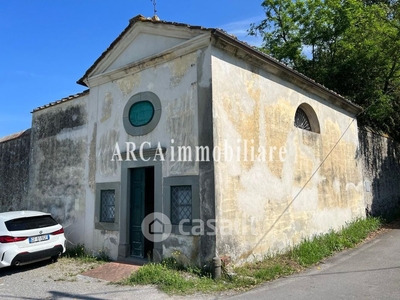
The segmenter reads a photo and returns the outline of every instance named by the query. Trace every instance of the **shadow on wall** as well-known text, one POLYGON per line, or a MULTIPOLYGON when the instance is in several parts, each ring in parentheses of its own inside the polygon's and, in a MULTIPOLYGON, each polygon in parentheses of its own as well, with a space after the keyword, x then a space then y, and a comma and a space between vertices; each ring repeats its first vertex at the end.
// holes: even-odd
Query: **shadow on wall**
POLYGON ((364 179, 365 201, 367 213, 376 216, 381 216, 387 218, 391 218, 400 208, 400 144, 392 139, 372 130, 371 128, 359 128, 359 133, 360 147, 363 171, 364 179))

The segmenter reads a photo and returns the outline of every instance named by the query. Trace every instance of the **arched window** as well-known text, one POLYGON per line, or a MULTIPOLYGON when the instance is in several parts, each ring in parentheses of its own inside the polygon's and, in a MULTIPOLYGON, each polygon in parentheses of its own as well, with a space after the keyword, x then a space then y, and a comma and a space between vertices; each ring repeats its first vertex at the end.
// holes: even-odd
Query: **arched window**
POLYGON ((300 108, 297 108, 295 116, 294 125, 299 128, 306 130, 311 131, 311 126, 308 118, 305 112, 299 107, 300 108))
POLYGON ((295 114, 294 121, 294 126, 299 128, 305 130, 317 133, 320 133, 320 128, 318 119, 315 112, 312 107, 308 104, 306 103, 302 103, 297 109, 295 114))

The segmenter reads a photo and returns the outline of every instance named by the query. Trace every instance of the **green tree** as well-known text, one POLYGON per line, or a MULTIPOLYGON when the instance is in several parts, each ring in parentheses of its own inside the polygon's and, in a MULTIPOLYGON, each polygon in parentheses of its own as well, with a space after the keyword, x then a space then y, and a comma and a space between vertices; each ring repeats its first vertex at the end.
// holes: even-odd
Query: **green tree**
POLYGON ((380 1, 364 0, 265 0, 262 4, 266 18, 258 24, 252 24, 249 31, 250 35, 260 35, 264 38, 261 50, 321 83, 327 87, 357 103, 366 110, 359 118, 359 122, 380 129, 394 137, 400 140, 400 6, 398 1, 388 0, 380 1))

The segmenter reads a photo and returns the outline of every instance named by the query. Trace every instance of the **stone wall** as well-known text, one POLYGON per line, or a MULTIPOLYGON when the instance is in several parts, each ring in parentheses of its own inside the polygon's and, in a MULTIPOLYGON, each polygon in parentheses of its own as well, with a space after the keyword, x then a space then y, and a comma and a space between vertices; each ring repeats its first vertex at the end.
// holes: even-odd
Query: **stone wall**
POLYGON ((360 149, 361 159, 363 163, 364 186, 365 192, 365 204, 369 213, 375 216, 388 216, 395 212, 400 206, 400 144, 389 138, 385 137, 378 133, 368 128, 359 128, 360 149))
MULTIPOLYGON (((87 96, 82 95, 70 101, 65 101, 59 104, 42 109, 34 110, 32 117, 32 131, 31 135, 32 149, 30 158, 29 191, 29 208, 31 209, 50 213, 64 228, 67 240, 73 245, 86 242, 84 237, 85 225, 86 194, 88 178, 88 156, 87 109, 87 96)), ((88 244, 90 248, 90 239, 88 244)))
POLYGON ((29 179, 29 162, 31 130, 29 129, 22 132, 0 139, 0 212, 13 210, 28 209, 26 201, 27 200, 29 179))

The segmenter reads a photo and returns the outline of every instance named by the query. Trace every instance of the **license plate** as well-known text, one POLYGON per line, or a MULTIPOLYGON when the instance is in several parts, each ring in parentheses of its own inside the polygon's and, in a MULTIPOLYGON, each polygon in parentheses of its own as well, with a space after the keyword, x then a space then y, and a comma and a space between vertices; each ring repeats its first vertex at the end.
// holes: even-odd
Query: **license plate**
POLYGON ((38 236, 30 237, 29 239, 29 243, 33 243, 49 240, 49 235, 40 235, 42 236, 38 236))

